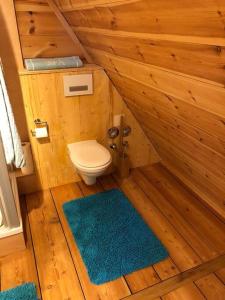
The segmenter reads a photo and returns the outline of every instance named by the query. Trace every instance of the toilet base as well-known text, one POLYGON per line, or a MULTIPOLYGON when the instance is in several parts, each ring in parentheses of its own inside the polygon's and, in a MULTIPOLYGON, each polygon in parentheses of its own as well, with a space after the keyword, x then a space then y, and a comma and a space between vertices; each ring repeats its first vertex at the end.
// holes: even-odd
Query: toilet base
POLYGON ((92 176, 88 176, 84 174, 80 174, 86 185, 94 185, 96 182, 96 177, 92 176))

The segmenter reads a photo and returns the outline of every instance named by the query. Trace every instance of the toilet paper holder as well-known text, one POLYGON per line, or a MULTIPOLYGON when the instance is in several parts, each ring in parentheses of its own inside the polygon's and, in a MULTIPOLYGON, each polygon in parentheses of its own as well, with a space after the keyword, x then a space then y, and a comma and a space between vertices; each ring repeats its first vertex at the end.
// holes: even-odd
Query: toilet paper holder
MULTIPOLYGON (((38 126, 43 127, 47 127, 48 130, 48 125, 47 121, 42 121, 42 120, 38 118, 34 120, 35 125, 38 126)), ((35 130, 31 130, 32 137, 33 135, 35 138, 36 134, 35 130)))

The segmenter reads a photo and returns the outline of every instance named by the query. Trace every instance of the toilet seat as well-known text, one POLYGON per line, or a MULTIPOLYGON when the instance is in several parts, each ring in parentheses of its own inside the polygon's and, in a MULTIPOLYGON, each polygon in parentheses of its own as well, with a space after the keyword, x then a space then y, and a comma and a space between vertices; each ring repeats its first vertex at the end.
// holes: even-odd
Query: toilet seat
POLYGON ((85 171, 86 170, 95 170, 100 168, 100 169, 105 167, 111 163, 111 156, 109 151, 95 140, 86 140, 88 141, 76 142, 78 143, 69 144, 68 147, 70 154, 71 159, 75 166, 85 171))

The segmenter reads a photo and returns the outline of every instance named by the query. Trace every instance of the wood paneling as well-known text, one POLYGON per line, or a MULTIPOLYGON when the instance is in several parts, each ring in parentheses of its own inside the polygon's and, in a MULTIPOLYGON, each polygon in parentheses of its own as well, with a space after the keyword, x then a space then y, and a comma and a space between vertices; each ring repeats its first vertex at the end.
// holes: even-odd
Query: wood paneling
POLYGON ((111 30, 105 31, 97 29, 93 30, 89 30, 89 28, 78 28, 74 27, 80 39, 86 45, 90 47, 106 51, 110 53, 129 58, 142 62, 158 66, 180 72, 220 82, 224 84, 225 83, 224 74, 225 54, 225 48, 221 46, 209 45, 204 45, 193 43, 179 43, 175 41, 167 41, 163 40, 163 37, 159 40, 142 36, 133 37, 117 34, 116 36, 116 32, 111 30))
MULTIPOLYGON (((141 127, 139 121, 138 123, 134 115, 130 110, 118 92, 110 82, 111 101, 112 109, 112 114, 115 115, 119 114, 123 115, 124 124, 126 124, 130 126, 132 130, 131 135, 125 138, 127 142, 128 140, 129 146, 126 151, 129 157, 130 162, 132 168, 148 165, 146 164, 153 164, 159 162, 161 159, 152 144, 147 137, 141 127)), ((117 157, 117 153, 114 153, 115 161, 115 165, 120 163, 116 161, 117 157)), ((113 140, 119 146, 119 138, 113 140)), ((112 124, 112 121, 109 123, 112 124)))
POLYGON ((20 43, 19 38, 16 21, 13 0, 11 0, 6 3, 0 2, 0 35, 2 40, 0 50, 0 57, 2 64, 10 101, 13 109, 16 122, 20 136, 23 141, 27 141, 28 137, 27 128, 25 120, 25 115, 23 105, 21 90, 19 81, 18 70, 23 67, 22 55, 20 47, 20 43))
POLYGON ((70 182, 80 180, 74 169, 68 155, 67 144, 81 140, 90 139, 96 139, 105 144, 106 133, 109 116, 109 101, 108 80, 104 73, 104 71, 97 67, 91 68, 83 68, 83 73, 92 73, 94 78, 94 95, 71 97, 68 98, 64 96, 63 77, 65 75, 82 73, 82 68, 72 71, 53 73, 22 75, 20 76, 26 114, 28 125, 30 131, 34 129, 34 120, 39 118, 48 122, 49 130, 49 140, 43 142, 38 140, 30 134, 30 138, 31 142, 39 179, 42 189, 63 184, 70 182))
POLYGON ((16 11, 21 12, 19 11, 25 12, 29 11, 40 12, 51 12, 51 10, 49 6, 48 5, 45 0, 38 1, 34 0, 15 0, 15 5, 16 11))
MULTIPOLYGON (((66 145, 81 140, 96 139, 101 143, 107 147, 110 142, 107 137, 107 130, 112 124, 112 114, 125 114, 125 120, 133 129, 132 133, 128 140, 130 145, 129 152, 132 167, 140 166, 159 161, 158 157, 153 147, 138 124, 136 120, 112 85, 102 68, 94 65, 88 65, 85 67, 71 71, 67 70, 32 72, 21 72, 20 76, 26 114, 28 125, 30 131, 30 138, 38 175, 38 180, 37 185, 43 189, 54 186, 65 184, 79 179, 69 158, 66 145), (94 91, 93 95, 64 97, 63 78, 65 74, 93 73, 94 91), (49 139, 42 141, 37 139, 31 135, 31 132, 34 128, 34 120, 38 118, 48 122, 49 130, 49 139)), ((116 158, 117 152, 113 155, 116 163, 116 158)))
MULTIPOLYGON (((224 37, 224 15, 225 5, 223 0, 216 1, 214 0, 206 0, 203 4, 201 0, 196 0, 190 3, 189 0, 180 1, 176 0, 169 1, 161 0, 160 3, 156 0, 150 2, 147 0, 140 0, 138 1, 124 1, 118 3, 111 1, 105 1, 105 4, 99 5, 92 1, 94 7, 83 7, 82 10, 75 10, 70 12, 66 12, 65 14, 71 24, 75 26, 82 26, 87 23, 93 27, 117 30, 121 30, 135 32, 144 32, 174 34, 183 35, 206 36, 224 37)), ((91 5, 91 0, 87 2, 91 5)))
POLYGON ((77 55, 83 57, 82 53, 78 45, 73 42, 53 12, 45 1, 38 2, 34 1, 16 0, 15 3, 18 27, 20 36, 21 47, 22 47, 23 58, 42 57, 55 57, 77 55))
POLYGON ((224 52, 225 40, 224 23, 225 3, 221 0, 193 1, 163 0, 115 1, 111 0, 71 1, 57 0, 57 3, 75 32, 86 47, 96 63, 104 67, 107 73, 147 134, 149 138, 157 148, 164 164, 172 171, 220 216, 225 216, 224 200, 225 166, 225 112, 224 65, 225 59, 224 52))
POLYGON ((32 38, 30 38, 30 36, 25 35, 20 37, 23 49, 23 57, 25 58, 46 57, 54 57, 73 56, 75 52, 75 54, 77 54, 71 46, 71 40, 68 36, 64 35, 56 36, 32 36, 32 38))
POLYGON ((55 3, 54 0, 46 0, 49 6, 52 10, 64 29, 72 40, 76 46, 80 51, 88 63, 93 63, 93 61, 90 55, 89 54, 80 42, 75 33, 71 27, 68 23, 66 19, 58 7, 55 3))

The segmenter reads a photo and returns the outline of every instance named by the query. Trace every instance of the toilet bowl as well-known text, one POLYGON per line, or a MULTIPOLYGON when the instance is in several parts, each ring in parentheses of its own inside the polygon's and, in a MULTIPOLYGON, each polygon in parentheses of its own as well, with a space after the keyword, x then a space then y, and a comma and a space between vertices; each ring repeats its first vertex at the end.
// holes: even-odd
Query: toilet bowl
POLYGON ((104 173, 111 163, 112 161, 111 155, 109 151, 95 140, 86 140, 88 141, 83 141, 70 144, 67 145, 69 151, 69 155, 72 162, 74 166, 84 181, 87 185, 91 185, 96 183, 96 178, 104 173))

